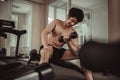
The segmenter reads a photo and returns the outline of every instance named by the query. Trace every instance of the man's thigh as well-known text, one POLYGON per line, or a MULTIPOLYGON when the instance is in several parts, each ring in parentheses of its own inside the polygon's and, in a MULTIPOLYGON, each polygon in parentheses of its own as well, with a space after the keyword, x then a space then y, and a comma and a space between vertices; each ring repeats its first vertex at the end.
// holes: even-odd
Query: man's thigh
POLYGON ((48 48, 42 48, 40 52, 40 56, 41 55, 45 57, 46 56, 47 57, 51 57, 53 54, 53 47, 52 46, 48 48))
POLYGON ((69 49, 67 49, 64 53, 61 59, 62 60, 64 60, 75 59, 79 57, 77 56, 72 55, 69 49))

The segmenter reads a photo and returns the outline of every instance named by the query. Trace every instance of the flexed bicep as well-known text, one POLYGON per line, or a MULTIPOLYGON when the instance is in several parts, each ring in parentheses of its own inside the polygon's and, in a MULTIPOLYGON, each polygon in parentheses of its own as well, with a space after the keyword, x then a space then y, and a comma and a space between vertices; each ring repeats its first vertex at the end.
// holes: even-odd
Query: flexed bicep
POLYGON ((78 37, 77 33, 76 32, 72 32, 70 36, 70 41, 67 43, 69 48, 73 54, 74 55, 78 55, 79 48, 78 37))

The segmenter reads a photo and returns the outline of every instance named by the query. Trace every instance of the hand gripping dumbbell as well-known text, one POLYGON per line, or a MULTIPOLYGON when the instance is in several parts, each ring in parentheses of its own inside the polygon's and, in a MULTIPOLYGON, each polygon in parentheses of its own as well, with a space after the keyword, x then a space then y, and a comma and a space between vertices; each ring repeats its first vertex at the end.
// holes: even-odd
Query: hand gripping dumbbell
MULTIPOLYGON (((70 36, 69 35, 69 39, 74 39, 78 37, 78 34, 76 32, 72 32, 70 36)), ((58 38, 59 42, 66 42, 64 40, 64 36, 61 36, 58 38)))
POLYGON ((70 39, 74 39, 78 37, 78 34, 76 32, 72 32, 70 36, 70 39))

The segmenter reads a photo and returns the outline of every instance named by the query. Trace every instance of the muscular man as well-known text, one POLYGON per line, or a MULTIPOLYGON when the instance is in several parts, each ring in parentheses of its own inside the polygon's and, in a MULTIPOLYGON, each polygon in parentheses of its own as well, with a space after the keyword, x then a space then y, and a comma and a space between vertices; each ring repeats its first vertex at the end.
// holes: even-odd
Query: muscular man
MULTIPOLYGON (((77 23, 82 21, 84 17, 84 14, 82 10, 77 8, 71 8, 69 11, 68 15, 65 21, 62 21, 58 19, 53 20, 50 24, 48 24, 46 28, 43 31, 41 35, 42 40, 42 44, 40 53, 41 55, 40 64, 43 63, 50 62, 48 61, 56 62, 60 60, 72 59, 78 57, 78 52, 80 47, 78 43, 78 37, 76 32, 73 27, 73 26, 77 24, 77 23), (69 49, 66 49, 62 48, 64 44, 67 44, 69 49)), ((87 80, 92 80, 92 76, 88 73, 90 73, 89 71, 85 69, 85 73, 87 80)))

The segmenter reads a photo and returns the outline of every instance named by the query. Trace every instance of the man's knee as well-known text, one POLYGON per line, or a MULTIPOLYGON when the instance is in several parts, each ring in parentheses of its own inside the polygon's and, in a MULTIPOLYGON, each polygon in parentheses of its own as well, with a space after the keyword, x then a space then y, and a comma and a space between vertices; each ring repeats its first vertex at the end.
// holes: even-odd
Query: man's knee
POLYGON ((52 50, 45 48, 43 48, 40 52, 41 57, 50 58, 52 54, 52 50))

